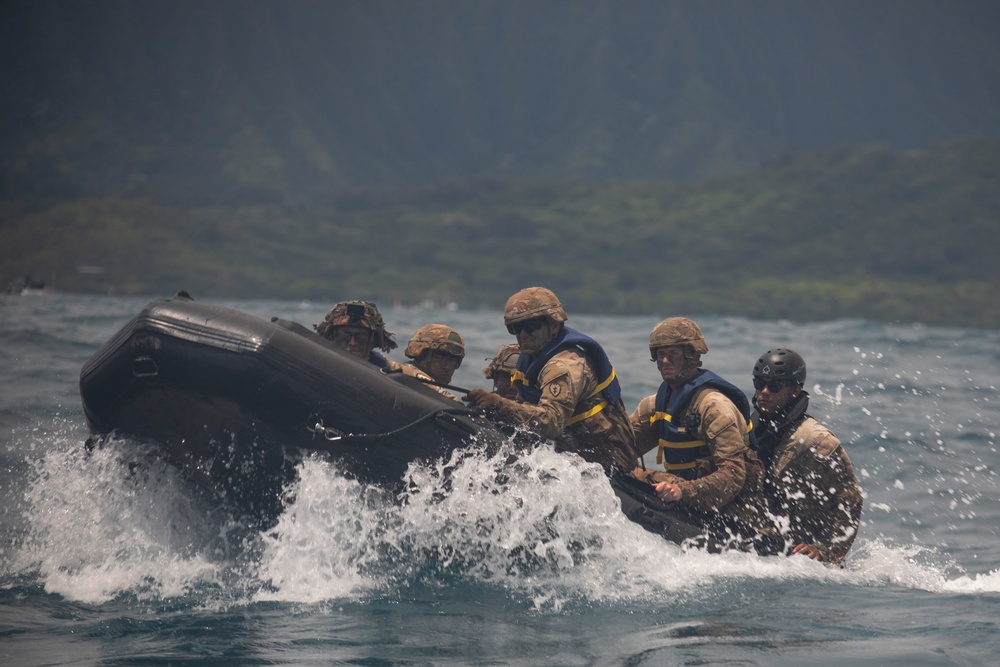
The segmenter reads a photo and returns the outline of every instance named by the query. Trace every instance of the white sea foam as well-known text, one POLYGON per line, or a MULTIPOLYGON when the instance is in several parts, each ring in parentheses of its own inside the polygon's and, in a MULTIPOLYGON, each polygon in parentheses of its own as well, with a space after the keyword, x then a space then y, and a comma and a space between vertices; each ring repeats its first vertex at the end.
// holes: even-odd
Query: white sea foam
POLYGON ((157 460, 154 450, 129 441, 113 441, 89 454, 68 441, 52 447, 34 463, 34 476, 23 501, 31 531, 17 550, 16 569, 35 571, 46 591, 83 602, 101 603, 123 595, 155 600, 196 594, 208 606, 257 601, 277 601, 309 604, 397 594, 414 585, 447 585, 456 582, 495 589, 544 611, 582 603, 625 604, 650 598, 680 603, 730 591, 751 580, 763 583, 814 581, 866 587, 888 585, 940 593, 998 592, 999 573, 973 576, 931 549, 860 537, 846 568, 831 568, 802 557, 761 557, 744 553, 709 554, 672 545, 627 520, 599 467, 544 446, 514 455, 510 450, 491 457, 473 450, 455 453, 451 460, 410 466, 404 490, 396 498, 346 477, 335 464, 317 457, 303 460, 277 525, 258 535, 241 535, 224 513, 198 499, 173 468, 157 460))

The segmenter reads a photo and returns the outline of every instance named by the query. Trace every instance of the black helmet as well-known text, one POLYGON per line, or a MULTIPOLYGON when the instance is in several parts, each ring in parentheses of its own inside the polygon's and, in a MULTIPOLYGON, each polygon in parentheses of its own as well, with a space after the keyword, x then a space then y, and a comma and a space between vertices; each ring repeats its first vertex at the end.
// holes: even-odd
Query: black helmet
POLYGON ((773 378, 785 381, 793 381, 802 385, 806 379, 806 365, 804 359, 795 351, 783 348, 766 351, 758 360, 753 370, 753 378, 773 378))

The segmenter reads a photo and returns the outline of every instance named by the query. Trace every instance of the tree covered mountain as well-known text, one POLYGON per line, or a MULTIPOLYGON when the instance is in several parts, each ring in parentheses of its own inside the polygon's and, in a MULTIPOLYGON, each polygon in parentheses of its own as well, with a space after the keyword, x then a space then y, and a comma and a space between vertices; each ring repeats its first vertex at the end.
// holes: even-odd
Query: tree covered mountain
POLYGON ((195 296, 308 299, 331 303, 346 298, 368 298, 383 302, 456 301, 466 307, 498 307, 516 290, 535 283, 553 288, 574 312, 693 314, 725 314, 803 320, 844 318, 1000 328, 1000 263, 996 262, 1000 239, 1000 140, 955 142, 924 150, 897 151, 884 145, 836 149, 778 159, 754 171, 699 184, 643 182, 598 184, 581 182, 485 180, 433 187, 403 195, 343 196, 335 206, 307 210, 289 206, 181 207, 150 199, 95 197, 56 204, 37 212, 11 207, 0 211, 0 273, 33 273, 61 290, 166 295, 185 288, 195 296))
POLYGON ((841 144, 883 142, 898 148, 921 147, 960 137, 1000 137, 1000 4, 986 0, 813 0, 713 0, 421 0, 342 0, 337 2, 180 0, 8 0, 0 5, 0 190, 7 198, 48 203, 85 196, 149 197, 185 205, 205 203, 322 205, 346 191, 390 192, 486 177, 620 182, 634 179, 696 181, 744 170, 781 154, 841 144))

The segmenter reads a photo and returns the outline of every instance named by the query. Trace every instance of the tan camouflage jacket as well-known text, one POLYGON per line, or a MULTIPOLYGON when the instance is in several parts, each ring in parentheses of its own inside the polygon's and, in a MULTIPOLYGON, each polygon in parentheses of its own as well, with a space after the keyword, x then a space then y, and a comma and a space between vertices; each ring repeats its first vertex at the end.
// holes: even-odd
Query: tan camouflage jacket
MULTIPOLYGON (((699 478, 687 480, 662 470, 636 468, 633 475, 652 484, 666 481, 677 484, 682 492, 681 503, 693 509, 704 511, 719 511, 736 516, 750 525, 759 525, 760 496, 763 468, 749 444, 746 421, 736 406, 722 392, 710 387, 705 387, 695 393, 685 412, 674 416, 675 423, 682 423, 687 415, 697 413, 701 419, 695 439, 704 440, 711 452, 711 459, 699 469, 699 478)), ((656 425, 650 423, 650 418, 655 412, 655 394, 643 399, 630 417, 640 452, 647 452, 658 447, 659 433, 656 425)))
POLYGON ((525 424, 539 434, 556 442, 557 450, 575 452, 588 461, 599 463, 608 471, 617 468, 627 473, 635 467, 638 455, 633 434, 622 403, 610 404, 592 416, 567 426, 567 422, 576 414, 584 412, 599 404, 604 398, 600 395, 589 397, 600 382, 584 354, 577 349, 567 348, 556 353, 541 370, 538 379, 542 396, 537 404, 522 403, 504 399, 497 410, 498 417, 507 422, 525 424))
POLYGON ((401 372, 405 375, 417 378, 423 381, 427 387, 432 389, 444 396, 456 401, 460 401, 460 399, 448 390, 436 384, 434 380, 423 371, 418 368, 411 362, 400 366, 401 372))
POLYGON ((780 522, 783 536, 790 542, 811 544, 819 549, 824 562, 839 563, 845 558, 857 535, 863 501, 861 491, 850 460, 838 439, 826 428, 811 417, 807 417, 794 429, 790 429, 777 445, 773 457, 774 463, 766 478, 765 490, 771 509, 776 515, 788 517, 787 522, 780 522))

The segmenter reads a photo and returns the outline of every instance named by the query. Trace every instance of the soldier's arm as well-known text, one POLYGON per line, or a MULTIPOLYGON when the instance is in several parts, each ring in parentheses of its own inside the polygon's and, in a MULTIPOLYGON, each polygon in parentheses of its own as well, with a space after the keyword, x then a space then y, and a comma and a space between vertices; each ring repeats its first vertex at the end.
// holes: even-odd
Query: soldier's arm
POLYGON ((637 407, 628 418, 636 439, 637 448, 640 455, 644 454, 657 447, 659 438, 657 427, 649 421, 655 410, 655 396, 650 396, 641 400, 637 407))
POLYGON ((734 405, 720 393, 712 391, 697 407, 701 417, 699 437, 707 443, 712 453, 711 461, 713 469, 708 475, 694 480, 685 480, 677 483, 681 488, 682 502, 691 507, 705 511, 719 509, 731 501, 743 489, 746 473, 745 452, 747 445, 744 420, 734 405))
POLYGON ((825 472, 822 478, 822 484, 830 496, 825 505, 825 514, 817 523, 819 535, 816 545, 819 548, 823 562, 840 563, 845 558, 856 538, 858 532, 863 501, 861 491, 850 461, 842 447, 838 445, 830 455, 817 459, 818 467, 825 472))
POLYGON ((525 424, 546 438, 557 438, 562 434, 568 420, 573 414, 587 384, 586 367, 581 358, 577 364, 574 359, 559 354, 548 362, 539 375, 538 380, 542 394, 538 404, 503 402, 498 409, 499 416, 505 420, 525 424))

